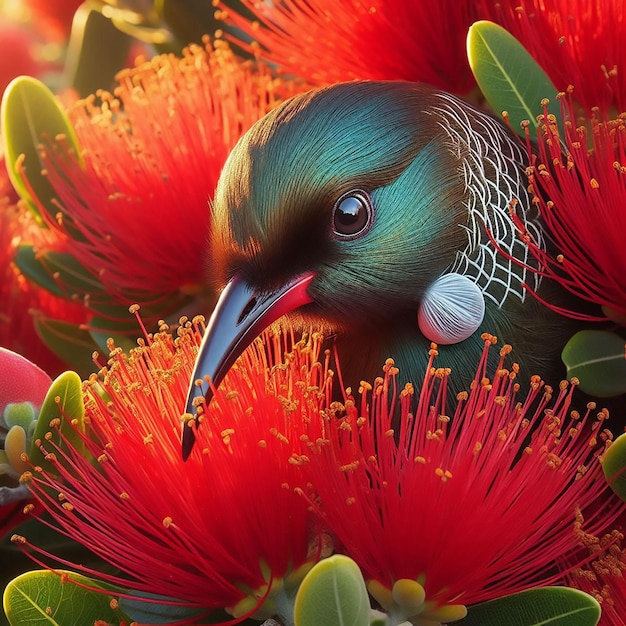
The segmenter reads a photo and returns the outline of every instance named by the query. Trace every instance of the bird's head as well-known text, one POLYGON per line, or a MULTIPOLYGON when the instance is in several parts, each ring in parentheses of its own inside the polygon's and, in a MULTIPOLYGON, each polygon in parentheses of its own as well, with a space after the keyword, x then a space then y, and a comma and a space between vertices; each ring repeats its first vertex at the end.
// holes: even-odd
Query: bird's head
POLYGON ((261 330, 278 317, 296 310, 340 330, 344 325, 373 326, 403 311, 416 311, 423 291, 454 261, 455 252, 467 245, 465 187, 459 159, 438 122, 436 93, 428 87, 402 82, 352 82, 315 90, 286 101, 254 125, 237 143, 226 163, 216 189, 212 211, 211 263, 216 265, 224 288, 208 329, 193 378, 207 376, 217 385, 237 356, 261 330))

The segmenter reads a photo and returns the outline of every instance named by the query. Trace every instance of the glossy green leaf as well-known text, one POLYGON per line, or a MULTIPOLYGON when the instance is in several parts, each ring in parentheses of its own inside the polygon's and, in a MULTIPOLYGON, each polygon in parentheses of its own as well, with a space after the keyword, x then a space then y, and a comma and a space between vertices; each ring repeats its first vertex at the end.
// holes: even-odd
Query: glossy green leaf
POLYGON ((600 606, 594 598, 580 590, 564 587, 544 587, 526 591, 479 604, 468 608, 468 614, 464 619, 454 622, 456 626, 597 626, 601 613, 600 606))
POLYGON ((75 294, 81 297, 87 294, 93 294, 104 293, 104 287, 101 282, 78 261, 71 254, 48 251, 37 254, 32 246, 24 244, 18 248, 15 259, 16 265, 25 276, 45 289, 58 296, 68 298, 75 294))
POLYGON ((602 463, 603 470, 608 483, 613 490, 622 500, 626 501, 626 433, 624 433, 616 438, 605 453, 602 463))
MULTIPOLYGON (((108 358, 109 350, 107 344, 109 339, 112 339, 117 348, 121 348, 126 352, 133 348, 137 347, 137 337, 141 334, 141 330, 138 326, 136 320, 133 318, 126 323, 105 318, 93 317, 89 323, 90 335, 97 346, 101 354, 108 358)), ((128 316, 128 310, 126 307, 126 312, 128 316)))
MULTIPOLYGON (((111 20, 102 14, 103 2, 87 1, 77 10, 72 26, 72 31, 68 47, 66 61, 66 73, 72 86, 83 98, 101 89, 110 90, 115 82, 115 76, 122 68, 126 67, 133 40, 114 26, 111 20)), ((111 12, 112 8, 111 4, 107 3, 107 11, 111 12)))
MULTIPOLYGON (((179 48, 178 53, 182 52, 182 47, 192 42, 202 45, 202 38, 207 34, 213 33, 218 29, 229 29, 225 23, 216 19, 214 11, 207 11, 206 0, 158 0, 153 4, 160 17, 167 25, 176 39, 179 48)), ((239 12, 241 8, 241 2, 230 0, 229 7, 239 12)))
POLYGON ((44 266, 35 251, 33 246, 29 244, 20 244, 17 249, 14 260, 21 273, 29 279, 47 291, 59 297, 66 297, 65 293, 59 286, 49 271, 44 266))
POLYGON ((122 621, 129 622, 128 618, 120 610, 111 608, 112 596, 107 593, 85 589, 72 581, 97 589, 103 589, 97 583, 79 574, 68 572, 43 570, 24 573, 10 582, 4 591, 3 602, 5 612, 11 626, 61 626, 93 624, 99 620, 112 626, 119 625, 122 621))
POLYGON ((545 97, 550 100, 549 111, 558 115, 559 110, 555 97, 558 91, 549 78, 516 38, 498 24, 483 20, 475 23, 470 27, 467 38, 467 51, 470 67, 483 94, 495 113, 499 115, 506 111, 512 128, 523 136, 523 131, 520 125, 526 119, 536 126, 536 118, 543 113, 542 101, 545 97))
POLYGON ((39 313, 33 316, 34 327, 37 334, 47 347, 51 350, 69 366, 85 378, 98 369, 92 359, 93 352, 99 350, 88 331, 72 323, 46 317, 39 313))
POLYGON ((16 190, 26 202, 40 224, 44 223, 39 209, 34 201, 18 168, 18 159, 23 158, 23 165, 35 195, 50 214, 55 215, 59 209, 50 202, 57 196, 47 178, 43 176, 38 147, 44 139, 52 140, 58 135, 64 135, 68 146, 80 157, 80 151, 75 133, 66 114, 52 92, 40 80, 27 76, 21 76, 14 79, 5 90, 0 108, 0 121, 5 158, 10 179, 16 190))
POLYGON ((586 330, 577 333, 569 340, 562 352, 562 359, 567 368, 567 378, 576 377, 580 382, 580 389, 586 393, 600 398, 617 396, 626 393, 626 348, 624 339, 615 333, 606 331, 586 330))
POLYGON ((369 626, 370 603, 364 580, 359 568, 353 560, 343 555, 334 555, 317 563, 308 573, 302 582, 296 596, 294 610, 294 618, 295 626, 318 626, 322 623, 326 626, 369 626))
POLYGON ((192 623, 193 618, 202 617, 201 623, 206 624, 226 622, 231 617, 224 612, 197 608, 176 604, 177 600, 151 594, 132 591, 127 592, 134 597, 120 598, 120 608, 136 622, 143 624, 168 624, 181 622, 192 623), (141 600, 142 596, 145 600, 141 600))
MULTIPOLYGON (((37 443, 38 439, 42 440, 47 439, 63 449, 67 447, 55 429, 51 429, 50 424, 52 420, 60 419, 60 429, 64 439, 68 441, 72 447, 80 451, 85 448, 79 432, 84 432, 84 418, 85 410, 83 401, 82 382, 78 374, 72 371, 68 371, 61 374, 54 380, 42 405, 34 432, 34 438, 29 457, 33 464, 42 466, 48 471, 54 473, 54 469, 52 465, 44 460, 44 456, 37 443), (75 422, 71 425, 68 420, 75 422)), ((53 451, 52 443, 46 443, 47 451, 53 451)))

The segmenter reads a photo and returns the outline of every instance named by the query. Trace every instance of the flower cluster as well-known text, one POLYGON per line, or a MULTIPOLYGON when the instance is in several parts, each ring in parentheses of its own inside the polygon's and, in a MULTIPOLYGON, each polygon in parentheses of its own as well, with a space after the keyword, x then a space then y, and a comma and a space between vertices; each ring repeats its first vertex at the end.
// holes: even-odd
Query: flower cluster
MULTIPOLYGON (((598 461, 612 436, 604 428, 605 412, 593 419, 591 404, 583 416, 569 409, 573 385, 564 384, 555 392, 535 376, 523 400, 515 366, 504 367, 511 348, 503 346, 497 370, 487 372, 487 357, 496 339, 485 335, 485 349, 470 389, 453 400, 446 393, 450 370, 436 368, 434 345, 421 389, 395 389, 397 370, 390 360, 373 386, 363 382, 358 401, 347 391, 343 402, 332 401, 333 376, 327 357, 320 363, 320 336, 295 341, 292 331, 266 333, 239 359, 203 416, 196 446, 187 464, 180 463, 180 409, 203 328, 201 320, 182 320, 176 339, 165 328, 127 355, 113 348, 108 367, 85 383, 86 430, 77 446, 67 438, 58 446, 52 436, 41 444, 50 467, 32 466, 23 479, 62 532, 82 543, 125 573, 121 577, 83 570, 130 591, 155 593, 181 605, 205 609, 225 608, 237 617, 250 614, 264 616, 278 610, 280 593, 326 551, 326 534, 333 538, 336 550, 355 558, 380 604, 393 612, 392 588, 403 579, 413 580, 425 590, 420 619, 459 619, 468 605, 533 586, 561 582, 566 572, 585 561, 583 557, 561 572, 550 567, 577 552, 576 520, 581 511, 587 516, 584 531, 595 534, 624 508, 612 497, 601 516, 591 506, 609 492, 598 461)), ((48 558, 46 549, 17 536, 15 541, 48 558)), ((73 418, 61 413, 50 429, 60 432, 60 421, 73 418)))
MULTIPOLYGON (((239 13, 224 0, 220 4, 222 19, 238 28, 253 40, 254 44, 243 44, 247 49, 284 67, 289 71, 320 84, 356 79, 399 79, 425 82, 452 92, 465 94, 475 85, 467 63, 464 43, 468 28, 475 21, 485 19, 501 24, 519 40, 550 76, 558 89, 565 90, 571 83, 577 86, 579 99, 587 111, 598 105, 605 110, 614 105, 623 110, 625 89, 623 72, 618 71, 625 63, 625 20, 622 1, 618 0, 587 2, 583 0, 481 0, 477 2, 457 2, 452 12, 446 3, 416 2, 406 3, 401 0, 380 0, 365 3, 360 0, 343 0, 339 2, 291 0, 275 5, 247 0, 241 2, 255 19, 239 13)), ((242 44, 240 33, 232 38, 242 44)))
MULTIPOLYGON (((240 61, 223 42, 206 42, 205 47, 191 45, 182 58, 162 54, 119 74, 115 93, 103 92, 74 104, 67 111, 82 152, 75 155, 61 139, 42 148, 41 159, 46 176, 57 197, 53 207, 47 206, 33 189, 33 200, 49 228, 56 234, 55 249, 72 254, 105 288, 104 301, 131 304, 134 297, 146 305, 180 302, 181 295, 198 294, 210 279, 211 268, 204 256, 208 237, 208 204, 224 161, 239 136, 294 86, 282 89, 266 67, 240 61)), ((63 285, 63 274, 58 279, 69 296, 76 290, 75 284, 63 285)), ((28 185, 30 164, 24 162, 22 172, 28 185)), ((89 304, 94 307, 94 293, 89 304)), ((86 287, 81 296, 90 293, 86 287)))
POLYGON ((561 94, 561 129, 556 117, 544 110, 537 134, 537 148, 530 143, 531 134, 528 130, 528 147, 531 163, 528 174, 534 201, 549 234, 551 247, 556 253, 547 250, 530 236, 519 223, 522 235, 532 253, 540 262, 544 274, 584 300, 602 305, 616 316, 626 314, 626 290, 623 279, 626 268, 626 258, 623 253, 622 236, 626 228, 626 127, 623 115, 611 120, 603 120, 594 115, 587 125, 577 125, 571 95, 561 94), (579 236, 585 232, 584 240, 579 236))

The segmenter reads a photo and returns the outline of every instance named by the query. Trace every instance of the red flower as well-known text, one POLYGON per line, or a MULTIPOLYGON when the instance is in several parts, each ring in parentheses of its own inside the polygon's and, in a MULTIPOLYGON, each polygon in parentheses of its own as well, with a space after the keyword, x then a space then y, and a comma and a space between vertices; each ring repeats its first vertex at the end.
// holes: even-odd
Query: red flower
POLYGON ((82 0, 26 0, 25 3, 32 12, 39 28, 48 32, 51 37, 62 40, 69 36, 70 31, 74 15, 76 11, 82 3, 82 0))
POLYGON ((581 539, 583 544, 591 555, 596 555, 595 559, 584 567, 576 569, 569 575, 569 584, 593 596, 601 604, 602 612, 599 626, 626 626, 626 550, 621 546, 624 538, 623 530, 614 530, 598 538, 592 535, 581 533, 581 539))
MULTIPOLYGON (((515 367, 504 370, 504 358, 511 349, 503 347, 499 366, 490 379, 486 377, 486 361, 489 347, 496 339, 485 335, 485 350, 470 392, 460 394, 454 406, 445 395, 450 371, 433 367, 435 349, 414 409, 412 387, 395 390, 395 369, 391 361, 371 392, 371 410, 367 408, 369 389, 363 384, 361 405, 348 397, 341 419, 327 419, 324 440, 311 439, 308 473, 310 500, 345 552, 361 566, 372 593, 388 610, 401 612, 404 608, 394 605, 391 593, 396 584, 421 587, 420 617, 443 621, 463 617, 464 605, 485 601, 531 587, 555 583, 563 577, 553 569, 554 563, 578 547, 574 527, 577 510, 586 508, 608 491, 599 461, 604 445, 595 441, 607 437, 602 428, 604 413, 590 426, 591 405, 583 416, 568 413, 573 386, 563 383, 555 393, 534 376, 526 399, 520 399, 515 367), (399 422, 393 407, 398 396, 400 404, 399 422)), ((613 496, 605 511, 589 514, 588 527, 593 530, 615 518, 624 505, 613 496)))
POLYGON ((212 48, 208 43, 206 49, 192 45, 181 59, 166 54, 118 74, 119 84, 113 95, 104 92, 73 105, 68 111, 81 147, 80 160, 60 141, 46 149, 42 156, 49 180, 58 196, 58 213, 39 206, 60 241, 56 246, 74 256, 106 287, 106 303, 179 303, 183 297, 203 291, 211 271, 205 255, 209 235, 209 202, 224 161, 240 135, 277 102, 279 86, 266 68, 237 60, 224 45, 212 48))
POLYGON ((451 92, 464 93, 472 88, 474 81, 466 57, 465 40, 468 27, 479 17, 472 2, 456 2, 453 9, 445 2, 382 0, 364 3, 358 0, 323 1, 294 0, 272 3, 243 0, 242 4, 258 21, 252 21, 221 3, 222 17, 258 43, 245 47, 277 64, 291 73, 318 84, 323 84, 355 79, 399 79, 426 82, 451 92))
POLYGON ((15 23, 10 23, 3 15, 0 27, 0 95, 12 79, 21 74, 36 75, 41 74, 43 67, 36 57, 36 40, 34 34, 25 28, 15 23))
MULTIPOLYGON (((531 166, 528 171, 532 194, 543 221, 550 245, 555 253, 548 252, 518 224, 521 233, 531 252, 541 263, 543 273, 583 299, 602 305, 620 314, 626 314, 626 251, 623 238, 626 228, 626 116, 604 122, 593 116, 587 126, 575 126, 572 104, 561 99, 563 120, 566 118, 564 136, 560 135, 554 118, 543 114, 537 135, 537 155, 529 144, 531 166)), ((576 315, 572 312, 562 311, 567 314, 576 315)))
POLYGON ((626 65, 626 14, 623 0, 510 0, 506 2, 483 2, 487 15, 510 31, 525 47, 550 77, 558 89, 565 90, 571 84, 576 85, 576 96, 588 112, 596 105, 607 111, 611 105, 623 111, 626 107, 626 78, 623 69, 626 65))
POLYGON ((33 494, 49 512, 62 532, 83 544, 122 571, 122 576, 95 574, 102 579, 137 591, 163 595, 186 606, 206 608, 226 607, 237 617, 258 610, 274 613, 273 599, 285 577, 298 577, 298 571, 319 557, 309 505, 292 489, 299 468, 289 458, 298 439, 292 416, 315 411, 321 402, 321 369, 311 365, 320 350, 316 343, 298 346, 282 365, 278 360, 270 373, 273 358, 280 359, 285 339, 278 337, 250 349, 221 386, 198 432, 199 444, 187 462, 182 463, 180 443, 181 413, 201 332, 200 323, 185 322, 175 340, 164 328, 150 342, 127 356, 113 349, 109 369, 85 384, 88 436, 82 436, 88 455, 67 442, 68 452, 43 443, 53 455, 48 457, 59 476, 36 467, 26 479, 33 494), (111 399, 104 401, 102 391, 111 399))
POLYGON ((63 300, 28 282, 18 271, 13 262, 15 255, 20 244, 30 241, 34 238, 40 242, 46 241, 48 237, 46 232, 36 227, 28 214, 14 204, 15 198, 6 173, 3 158, 0 162, 0 345, 22 355, 54 376, 61 372, 65 367, 60 359, 44 345, 35 331, 34 320, 37 316, 52 317, 80 323, 86 317, 77 304, 63 300))

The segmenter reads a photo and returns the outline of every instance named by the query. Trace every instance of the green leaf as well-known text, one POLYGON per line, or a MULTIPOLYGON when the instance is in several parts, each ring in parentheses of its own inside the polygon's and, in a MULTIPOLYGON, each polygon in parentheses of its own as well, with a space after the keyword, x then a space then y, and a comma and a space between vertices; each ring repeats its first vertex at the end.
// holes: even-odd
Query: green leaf
POLYGON ((0 121, 4 151, 9 178, 19 195, 24 199, 41 226, 44 224, 38 205, 33 198, 19 170, 18 160, 23 158, 23 165, 27 173, 34 195, 53 217, 58 210, 52 203, 52 199, 56 197, 55 191, 42 171, 38 147, 45 138, 52 140, 59 135, 64 135, 68 145, 80 159, 80 150, 74 130, 67 116, 52 92, 40 80, 27 76, 20 76, 11 81, 4 92, 0 109, 0 121))
POLYGON ((468 616, 454 623, 457 626, 597 626, 601 612, 599 603, 591 596, 579 590, 565 587, 546 587, 529 590, 468 607, 468 616))
POLYGON ((527 119, 533 126, 537 125, 536 117, 543 113, 542 99, 550 99, 549 111, 557 116, 559 112, 555 97, 558 91, 549 78, 516 38, 498 24, 484 20, 476 22, 470 27, 467 38, 467 51, 470 67, 483 94, 495 113, 500 115, 506 110, 512 128, 524 137, 520 124, 527 119))
POLYGON ((615 333, 606 331, 585 330, 577 333, 571 338, 563 349, 561 357, 567 368, 567 376, 579 378, 580 384, 580 389, 590 395, 603 398, 616 396, 626 393, 626 356, 624 339, 615 333))
POLYGON ((104 285, 71 254, 48 251, 38 254, 31 245, 23 244, 18 247, 14 262, 25 276, 48 291, 60 297, 69 298, 75 294, 79 295, 104 293, 104 285))
POLYGON ((605 476, 608 483, 611 488, 622 500, 626 501, 626 433, 625 432, 613 441, 605 453, 602 461, 602 465, 605 476))
MULTIPOLYGON (((78 374, 72 371, 68 371, 59 375, 53 382, 45 398, 41 408, 35 429, 33 442, 29 455, 30 460, 33 464, 42 466, 48 472, 55 473, 54 467, 46 461, 37 444, 37 439, 53 442, 62 449, 67 449, 67 445, 55 430, 50 428, 50 421, 60 419, 60 430, 64 439, 68 441, 72 448, 83 451, 84 445, 79 432, 84 432, 84 418, 85 410, 83 401, 82 382, 78 374), (74 421, 73 425, 67 421, 74 421)), ((49 451, 54 451, 50 443, 45 443, 49 451)))
POLYGON ((97 368, 92 359, 93 352, 98 350, 98 346, 93 341, 89 331, 84 329, 73 323, 46 317, 42 313, 38 313, 33 316, 34 327, 37 334, 46 346, 73 369, 77 371, 83 378, 87 378, 90 373, 94 372, 97 368))
MULTIPOLYGON (((113 320, 105 318, 93 317, 89 321, 90 335, 102 354, 108 358, 109 350, 107 344, 109 339, 113 339, 114 343, 117 348, 121 348, 126 352, 137 347, 137 343, 136 339, 141 332, 134 318, 127 324, 117 320, 113 320)), ((128 314, 128 307, 125 312, 128 314)))
POLYGON ((101 13, 103 8, 110 13, 114 11, 114 3, 105 3, 86 0, 76 11, 67 53, 66 70, 71 86, 84 98, 100 89, 108 90, 113 87, 116 73, 126 66, 133 43, 133 39, 116 28, 110 19, 101 13))
POLYGON ((36 284, 52 294, 62 298, 66 296, 65 292, 60 288, 48 270, 43 265, 38 255, 36 254, 33 246, 29 244, 20 244, 17 249, 14 260, 21 273, 36 284))
POLYGON ((168 624, 181 622, 192 623, 192 619, 202 617, 203 624, 227 622, 230 617, 225 612, 196 608, 182 605, 176 599, 131 590, 127 593, 133 597, 120 597, 120 608, 136 622, 144 624, 168 624), (144 601, 139 598, 145 598, 152 601, 144 601))
POLYGON ((295 598, 294 615, 295 626, 318 626, 322 623, 326 626, 369 626, 370 603, 364 580, 358 565, 349 557, 342 555, 334 555, 317 563, 308 573, 302 582, 295 598))
POLYGON ((97 589, 103 589, 95 581, 75 573, 58 570, 56 572, 44 570, 24 573, 10 582, 4 591, 3 602, 5 612, 11 626, 61 626, 93 624, 99 620, 114 626, 130 619, 119 610, 111 607, 112 596, 106 593, 85 589, 72 581, 97 589))

